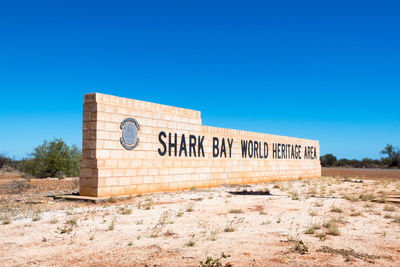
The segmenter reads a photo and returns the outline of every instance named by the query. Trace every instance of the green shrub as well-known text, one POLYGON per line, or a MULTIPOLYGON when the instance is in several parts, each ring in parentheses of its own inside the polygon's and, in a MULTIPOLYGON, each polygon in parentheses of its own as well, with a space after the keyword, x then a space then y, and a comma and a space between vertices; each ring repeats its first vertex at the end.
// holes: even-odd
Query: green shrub
POLYGON ((41 145, 35 147, 29 158, 25 159, 21 165, 20 170, 39 178, 50 177, 74 177, 79 176, 80 163, 81 157, 81 151, 74 145, 70 147, 61 139, 56 138, 51 141, 46 141, 41 145))

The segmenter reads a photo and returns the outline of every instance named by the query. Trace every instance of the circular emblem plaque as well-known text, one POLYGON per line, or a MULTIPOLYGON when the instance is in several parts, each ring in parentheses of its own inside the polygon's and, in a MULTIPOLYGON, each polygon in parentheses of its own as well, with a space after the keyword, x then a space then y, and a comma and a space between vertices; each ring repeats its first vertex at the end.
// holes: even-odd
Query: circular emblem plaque
POLYGON ((126 149, 131 150, 137 147, 139 143, 140 139, 137 136, 140 129, 140 127, 138 123, 135 119, 131 118, 127 118, 121 123, 120 127, 122 131, 122 136, 120 139, 121 145, 126 149))

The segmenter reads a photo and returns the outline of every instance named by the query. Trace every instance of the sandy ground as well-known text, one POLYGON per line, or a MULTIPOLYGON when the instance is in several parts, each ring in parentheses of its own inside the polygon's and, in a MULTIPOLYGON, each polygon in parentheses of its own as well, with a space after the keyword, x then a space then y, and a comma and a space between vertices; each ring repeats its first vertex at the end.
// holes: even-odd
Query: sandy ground
MULTIPOLYGON (((141 195, 122 201, 93 204, 77 202, 57 201, 45 196, 50 192, 71 192, 76 189, 74 179, 59 180, 48 179, 49 187, 44 180, 36 191, 31 187, 18 192, 7 190, 7 184, 3 185, 0 198, 0 266, 197 266, 208 257, 218 259, 222 252, 229 257, 218 260, 225 266, 400 266, 400 206, 385 201, 386 196, 400 191, 400 180, 365 180, 361 183, 338 177, 325 177, 317 179, 270 183, 247 186, 223 186, 206 190, 193 190, 181 192, 141 195)), ((39 182, 31 180, 32 185, 39 182)))

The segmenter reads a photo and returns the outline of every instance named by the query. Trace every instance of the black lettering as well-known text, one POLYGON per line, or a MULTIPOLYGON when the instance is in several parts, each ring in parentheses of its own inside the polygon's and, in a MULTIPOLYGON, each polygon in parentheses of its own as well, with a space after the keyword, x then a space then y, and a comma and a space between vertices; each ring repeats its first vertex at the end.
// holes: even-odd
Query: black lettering
POLYGON ((266 142, 264 142, 264 158, 268 158, 268 153, 269 155, 268 151, 269 153, 268 147, 268 143, 266 142))
POLYGON ((233 143, 233 139, 231 139, 227 138, 228 145, 229 149, 229 157, 231 158, 232 147, 233 143))
POLYGON ((225 142, 225 138, 222 138, 221 146, 221 150, 220 157, 222 157, 223 152, 226 159, 226 151, 225 142))
POLYGON ((253 141, 251 140, 249 141, 248 152, 249 158, 252 158, 253 156, 253 147, 254 149, 253 145, 253 141), (251 149, 250 147, 251 144, 251 149))
POLYGON ((186 145, 185 136, 186 135, 182 134, 180 147, 179 152, 179 158, 181 155, 183 150, 184 154, 185 152, 185 157, 187 157, 187 150, 186 145))
POLYGON ((166 137, 166 133, 163 131, 162 130, 159 134, 159 141, 163 148, 163 149, 162 151, 159 147, 158 150, 158 152, 160 156, 164 156, 166 154, 166 150, 167 150, 166 144, 164 140, 161 138, 163 137, 165 138, 166 137))
POLYGON ((246 158, 247 156, 247 144, 248 144, 247 140, 241 140, 242 156, 242 158, 246 158))
POLYGON ((277 148, 278 152, 278 159, 281 159, 281 154, 280 156, 281 149, 281 145, 282 144, 278 143, 278 150, 277 148))
POLYGON ((169 156, 171 156, 171 149, 173 146, 174 150, 174 156, 177 156, 177 135, 175 132, 174 137, 174 141, 175 142, 171 143, 171 133, 169 133, 169 144, 168 148, 169 156))
POLYGON ((200 158, 200 149, 202 152, 202 157, 204 157, 204 149, 203 145, 204 137, 203 135, 201 139, 199 135, 198 140, 198 155, 200 158))
POLYGON ((273 157, 274 159, 277 158, 277 144, 275 143, 273 143, 273 157))
POLYGON ((193 156, 196 157, 196 152, 195 148, 196 144, 196 137, 194 135, 190 135, 189 138, 189 157, 191 157, 192 153, 193 150, 193 156))
POLYGON ((213 157, 218 157, 219 153, 219 147, 218 149, 219 139, 217 137, 213 137, 213 157))
POLYGON ((254 141, 254 158, 258 158, 258 142, 256 141, 254 141))

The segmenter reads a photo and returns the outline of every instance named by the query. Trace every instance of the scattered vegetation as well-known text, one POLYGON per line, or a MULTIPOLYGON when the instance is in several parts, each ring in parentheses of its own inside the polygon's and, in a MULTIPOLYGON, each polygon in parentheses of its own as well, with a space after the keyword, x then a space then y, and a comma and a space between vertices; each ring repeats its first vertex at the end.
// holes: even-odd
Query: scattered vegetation
POLYGON ((314 201, 314 206, 317 207, 323 207, 324 204, 323 201, 316 201, 315 203, 314 201))
POLYGON ((372 204, 368 203, 366 203, 366 205, 365 203, 363 207, 369 209, 367 208, 371 208, 374 206, 372 204))
POLYGON ((127 215, 132 214, 132 209, 126 208, 128 207, 122 207, 124 208, 120 208, 119 212, 123 215, 127 215))
POLYGON ((190 247, 194 247, 196 243, 194 242, 196 241, 190 240, 186 243, 186 246, 190 247))
POLYGON ((37 221, 41 220, 41 216, 40 215, 41 211, 40 210, 36 210, 33 215, 32 217, 32 221, 37 221))
POLYGON ((224 266, 221 262, 221 260, 226 258, 230 257, 229 255, 225 255, 223 251, 221 254, 221 257, 217 258, 214 259, 214 258, 208 256, 206 260, 204 261, 200 261, 199 263, 200 267, 223 267, 223 266, 227 267, 231 267, 232 265, 228 263, 227 262, 224 266))
POLYGON ((324 223, 323 225, 326 229, 325 233, 328 235, 331 235, 336 236, 340 235, 339 227, 340 219, 332 218, 329 221, 324 223))
POLYGON ((164 227, 167 223, 171 223, 170 219, 170 215, 168 211, 166 211, 162 213, 157 224, 149 230, 149 232, 148 236, 151 238, 155 238, 159 236, 162 231, 164 227))
POLYGON ((396 207, 392 205, 385 205, 383 209, 384 211, 388 211, 392 212, 396 211, 396 207))
POLYGON ((66 224, 68 224, 72 226, 77 226, 77 219, 75 216, 74 218, 68 219, 66 222, 66 224))
POLYGON ((357 202, 360 198, 355 195, 351 194, 352 195, 346 195, 344 198, 349 201, 352 202, 357 202))
POLYGON ((145 211, 146 210, 150 210, 152 208, 153 204, 153 200, 150 198, 146 198, 144 206, 145 211))
POLYGON ((315 236, 319 238, 319 240, 323 241, 326 240, 326 233, 324 232, 318 232, 315 236))
POLYGON ((60 232, 61 234, 70 233, 71 233, 74 227, 77 226, 77 218, 71 218, 73 219, 68 219, 65 223, 62 228, 57 228, 60 232))
POLYGON ((232 209, 228 212, 231 213, 235 214, 242 213, 242 210, 240 209, 232 209))
POLYGON ((318 216, 318 211, 314 209, 312 209, 309 211, 309 215, 313 217, 316 216, 318 216))
POLYGON ((374 194, 370 193, 363 193, 358 197, 363 201, 370 201, 374 199, 375 198, 374 194))
POLYGON ((389 214, 385 214, 384 217, 386 219, 393 219, 393 216, 392 215, 388 213, 389 214))
POLYGON ((294 200, 300 200, 300 198, 298 192, 291 192, 290 195, 293 201, 294 200))
POLYGON ((350 213, 350 216, 354 217, 359 216, 363 215, 362 214, 362 212, 360 211, 354 211, 350 213))
POLYGON ((263 222, 262 221, 261 225, 267 225, 271 223, 272 222, 268 220, 263 222))
POLYGON ((118 219, 117 217, 113 217, 109 225, 108 230, 111 231, 115 229, 115 225, 118 219))
POLYGON ((26 190, 31 188, 31 187, 27 182, 27 180, 14 180, 9 184, 7 186, 8 192, 11 194, 21 194, 26 190))
POLYGON ((234 232, 235 230, 235 228, 231 225, 229 225, 225 227, 224 232, 234 232))
POLYGON ((60 234, 63 234, 72 232, 73 228, 73 226, 69 225, 64 225, 63 228, 58 228, 59 231, 60 229, 60 234))
POLYGON ((331 206, 330 210, 331 212, 342 213, 343 211, 341 208, 333 205, 334 206, 331 206))
POLYGON ((11 219, 7 216, 2 216, 1 218, 0 216, 0 220, 1 220, 3 225, 6 225, 11 224, 11 219))
POLYGON ((111 196, 107 201, 110 203, 116 203, 117 201, 117 197, 115 196, 111 196))
POLYGON ((304 243, 302 240, 298 240, 294 241, 294 244, 292 248, 292 251, 296 252, 302 255, 307 253, 308 252, 308 248, 304 243))
POLYGON ((194 205, 195 204, 191 203, 187 206, 186 211, 187 212, 193 212, 194 210, 194 205))
POLYGON ((216 238, 217 234, 217 231, 213 230, 215 231, 211 231, 210 234, 209 240, 214 241, 215 241, 217 237, 216 238))
POLYGON ((319 224, 312 224, 303 232, 306 234, 313 234, 317 231, 315 230, 321 229, 321 225, 319 224))

